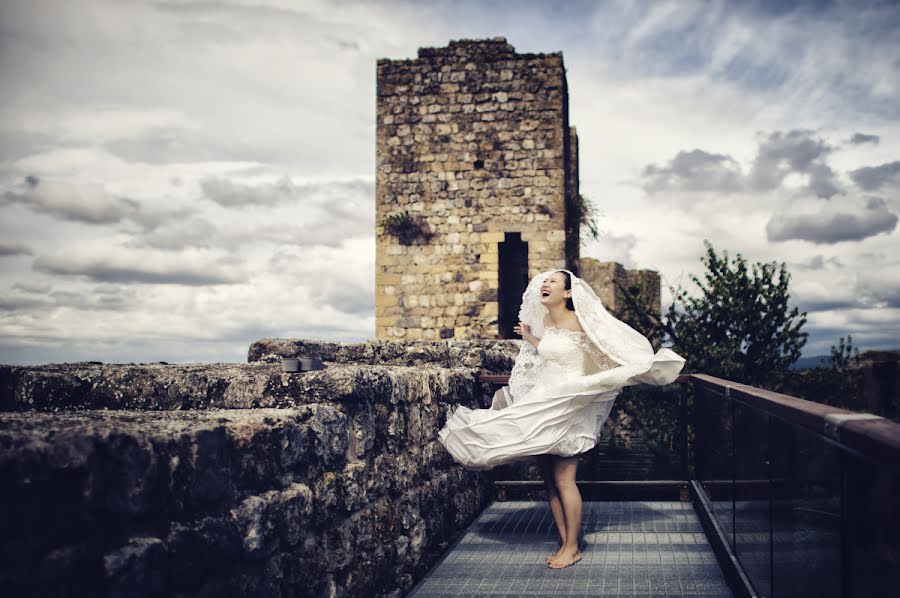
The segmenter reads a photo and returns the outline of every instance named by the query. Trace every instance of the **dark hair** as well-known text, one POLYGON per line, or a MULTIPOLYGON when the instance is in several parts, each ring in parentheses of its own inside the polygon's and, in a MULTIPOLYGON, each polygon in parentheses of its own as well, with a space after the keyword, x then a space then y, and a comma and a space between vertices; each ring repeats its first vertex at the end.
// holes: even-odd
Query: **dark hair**
MULTIPOLYGON (((565 280, 565 290, 572 290, 571 277, 567 271, 561 270, 556 272, 564 274, 565 280)), ((575 307, 573 301, 571 297, 566 299, 566 306, 567 310, 575 311, 575 307)))

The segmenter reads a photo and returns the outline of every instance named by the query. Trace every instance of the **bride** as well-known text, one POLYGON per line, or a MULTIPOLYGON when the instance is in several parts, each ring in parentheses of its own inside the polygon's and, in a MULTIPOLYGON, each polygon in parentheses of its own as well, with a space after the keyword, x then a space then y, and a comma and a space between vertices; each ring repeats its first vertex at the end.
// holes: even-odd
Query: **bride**
POLYGON ((667 348, 654 353, 648 339, 608 313, 590 286, 567 270, 543 272, 531 280, 524 294, 516 331, 524 340, 507 385, 495 393, 490 409, 473 409, 459 405, 439 433, 439 438, 454 459, 468 469, 485 469, 529 457, 536 457, 543 475, 550 507, 561 541, 561 547, 546 559, 550 568, 565 568, 581 560, 578 541, 582 512, 582 500, 575 481, 579 454, 594 447, 617 395, 624 386, 642 383, 662 385, 674 382, 685 360, 667 348))

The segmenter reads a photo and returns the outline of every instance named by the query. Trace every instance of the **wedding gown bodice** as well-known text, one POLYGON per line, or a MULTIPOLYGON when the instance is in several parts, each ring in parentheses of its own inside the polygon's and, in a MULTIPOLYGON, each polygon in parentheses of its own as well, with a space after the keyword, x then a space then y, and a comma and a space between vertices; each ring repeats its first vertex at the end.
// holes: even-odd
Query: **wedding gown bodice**
POLYGON ((583 331, 576 331, 547 326, 537 348, 540 355, 544 359, 545 368, 543 373, 546 377, 547 381, 591 374, 603 369, 609 369, 617 365, 604 354, 595 348, 583 331))

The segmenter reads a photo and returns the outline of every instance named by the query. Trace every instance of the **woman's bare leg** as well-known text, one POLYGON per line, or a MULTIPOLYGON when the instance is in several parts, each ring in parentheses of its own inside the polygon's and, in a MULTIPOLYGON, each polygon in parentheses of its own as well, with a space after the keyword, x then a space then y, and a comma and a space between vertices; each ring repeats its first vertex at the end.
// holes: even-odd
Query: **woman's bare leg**
MULTIPOLYGON (((552 457, 549 455, 539 455, 537 459, 546 488, 548 501, 553 518, 560 536, 561 545, 565 543, 566 533, 565 519, 561 502, 555 484, 552 457)), ((556 549, 547 559, 548 563, 559 552, 556 549)))
POLYGON ((576 476, 578 461, 578 455, 570 457, 553 457, 553 466, 554 480, 561 503, 565 521, 566 534, 563 545, 548 565, 552 568, 564 568, 580 560, 579 539, 582 517, 582 499, 576 483, 576 476))

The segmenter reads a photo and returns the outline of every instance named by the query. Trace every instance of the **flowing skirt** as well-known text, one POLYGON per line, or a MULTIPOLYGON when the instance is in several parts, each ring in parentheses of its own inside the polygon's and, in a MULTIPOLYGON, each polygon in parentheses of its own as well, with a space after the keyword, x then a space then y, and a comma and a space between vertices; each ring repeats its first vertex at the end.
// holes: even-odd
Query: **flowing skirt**
POLYGON ((439 439, 457 462, 470 469, 489 469, 502 464, 541 454, 572 456, 589 450, 595 445, 616 397, 624 386, 639 384, 665 385, 674 382, 684 363, 684 359, 668 349, 661 349, 645 362, 620 366, 588 375, 553 376, 538 384, 519 397, 512 397, 506 386, 495 393, 490 409, 474 409, 458 406, 439 433, 439 439))
POLYGON ((470 469, 489 469, 499 465, 541 454, 572 456, 582 453, 594 447, 619 391, 600 393, 548 395, 540 393, 542 389, 533 389, 524 399, 513 402, 506 386, 495 393, 490 409, 472 409, 465 406, 458 406, 439 433, 439 439, 457 462, 470 469))

